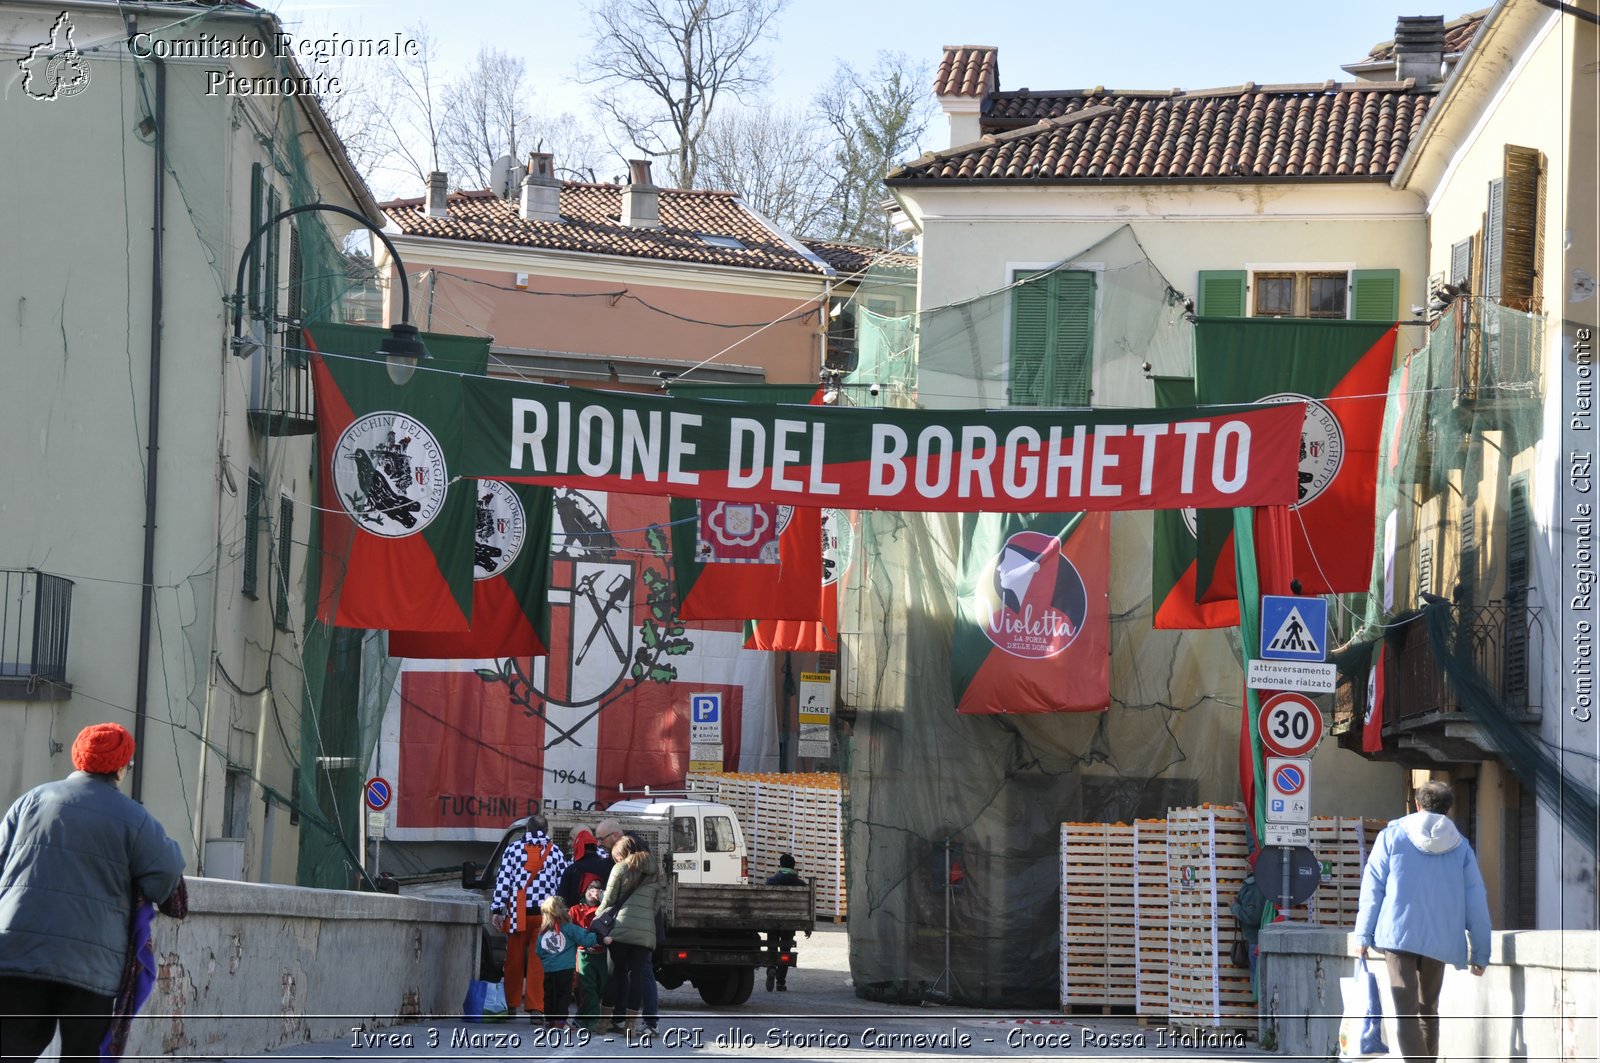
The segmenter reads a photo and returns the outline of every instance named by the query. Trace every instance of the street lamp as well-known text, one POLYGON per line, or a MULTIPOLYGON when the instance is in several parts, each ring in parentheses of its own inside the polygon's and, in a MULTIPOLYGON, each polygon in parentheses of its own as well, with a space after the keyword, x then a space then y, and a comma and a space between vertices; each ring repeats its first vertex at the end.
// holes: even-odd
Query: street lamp
POLYGON ((334 204, 310 203, 282 210, 261 224, 248 238, 239 263, 234 298, 233 335, 229 346, 236 357, 248 357, 260 349, 260 344, 243 332, 244 285, 252 248, 260 237, 285 218, 312 211, 324 211, 339 214, 355 220, 375 235, 384 245, 396 264, 402 296, 401 321, 389 326, 390 333, 380 344, 378 351, 385 359, 389 378, 399 386, 409 381, 419 361, 429 357, 418 330, 411 322, 411 305, 409 287, 403 263, 389 237, 368 219, 355 211, 334 204))

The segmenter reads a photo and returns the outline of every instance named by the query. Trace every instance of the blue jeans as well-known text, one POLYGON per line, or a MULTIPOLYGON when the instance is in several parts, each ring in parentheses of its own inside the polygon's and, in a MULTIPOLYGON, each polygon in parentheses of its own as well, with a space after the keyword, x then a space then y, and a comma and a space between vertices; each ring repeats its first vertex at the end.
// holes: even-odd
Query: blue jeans
POLYGON ((613 977, 617 983, 613 1017, 613 1021, 620 1021, 625 1011, 638 1012, 644 1007, 648 983, 653 986, 652 950, 644 947, 615 941, 608 948, 613 964, 613 977))

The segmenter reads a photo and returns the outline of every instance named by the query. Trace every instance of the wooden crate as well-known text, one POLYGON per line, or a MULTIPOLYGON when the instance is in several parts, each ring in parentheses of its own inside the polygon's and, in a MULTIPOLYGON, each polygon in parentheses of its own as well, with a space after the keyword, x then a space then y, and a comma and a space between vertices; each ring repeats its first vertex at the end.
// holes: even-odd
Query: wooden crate
POLYGON ((1167 872, 1167 820, 1138 820, 1133 825, 1134 859, 1134 915, 1136 983, 1136 1005, 1141 1016, 1166 1016, 1168 1007, 1168 972, 1170 948, 1170 896, 1167 872))
POLYGON ((1173 1023, 1246 1029, 1255 1026, 1256 1011, 1247 971, 1232 966, 1229 955, 1233 936, 1233 920, 1228 909, 1248 871, 1249 842, 1244 812, 1231 806, 1205 806, 1170 811, 1167 824, 1168 882, 1170 888, 1168 1014, 1173 1023))
POLYGON ((743 828, 749 855, 749 873, 751 882, 763 882, 778 869, 778 856, 786 851, 795 857, 799 874, 814 885, 817 915, 843 920, 848 912, 843 849, 844 844, 840 779, 837 773, 812 773, 689 773, 686 784, 691 791, 707 793, 734 809, 743 828))
POLYGON ((1064 1011, 1086 1006, 1127 1008, 1137 1005, 1136 932, 1134 909, 1134 852, 1132 827, 1124 824, 1066 823, 1061 825, 1061 948, 1060 952, 1061 1002, 1064 1011))

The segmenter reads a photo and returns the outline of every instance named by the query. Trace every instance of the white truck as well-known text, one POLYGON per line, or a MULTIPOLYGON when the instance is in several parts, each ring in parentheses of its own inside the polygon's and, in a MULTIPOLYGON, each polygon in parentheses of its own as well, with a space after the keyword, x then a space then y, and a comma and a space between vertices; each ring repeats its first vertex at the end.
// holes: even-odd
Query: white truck
MULTIPOLYGON (((655 796, 617 802, 604 811, 546 811, 552 839, 570 855, 572 834, 581 829, 592 830, 601 818, 616 818, 625 831, 640 835, 671 868, 666 904, 667 941, 654 952, 655 976, 660 984, 671 990, 689 981, 707 1004, 720 1007, 746 1003, 752 993, 757 972, 769 966, 796 966, 796 936, 813 930, 816 917, 813 886, 769 886, 748 881, 748 853, 736 814, 726 805, 701 799, 655 796)), ((488 903, 503 852, 524 834, 526 819, 511 823, 484 863, 464 861, 458 888, 473 892, 484 915, 482 977, 498 978, 504 962, 505 939, 487 923, 488 903)), ((401 880, 403 893, 445 897, 453 893, 437 875, 401 880)))

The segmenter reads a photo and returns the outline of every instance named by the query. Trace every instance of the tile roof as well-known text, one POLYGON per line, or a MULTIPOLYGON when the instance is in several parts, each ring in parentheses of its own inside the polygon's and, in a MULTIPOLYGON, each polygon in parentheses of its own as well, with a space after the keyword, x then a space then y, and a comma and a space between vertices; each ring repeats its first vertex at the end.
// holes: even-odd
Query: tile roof
POLYGON ((1433 103, 1436 89, 1400 82, 1236 87, 1201 91, 1125 91, 1089 90, 996 92, 987 101, 982 122, 986 134, 979 142, 930 153, 891 172, 888 183, 982 180, 1106 182, 1148 180, 1266 180, 1292 178, 1389 178, 1433 103))
POLYGON ((997 48, 992 46, 973 45, 945 46, 940 65, 935 77, 934 92, 936 96, 964 96, 982 98, 998 89, 999 83, 997 48))
POLYGON ((520 216, 517 200, 502 200, 489 191, 453 192, 448 198, 449 218, 428 217, 422 198, 399 199, 382 204, 384 211, 406 235, 684 263, 705 264, 794 273, 825 275, 827 270, 747 211, 730 192, 663 189, 659 190, 659 229, 631 228, 620 223, 622 187, 616 184, 563 183, 559 194, 560 222, 526 221, 520 216), (703 241, 701 234, 736 237, 744 248, 715 247, 703 241))
MULTIPOLYGON (((1444 51, 1447 56, 1464 52, 1484 23, 1488 8, 1446 22, 1445 27, 1444 51)), ((1355 65, 1362 66, 1373 63, 1394 61, 1396 42, 1391 38, 1374 46, 1365 58, 1355 65)))
POLYGON ((828 241, 806 239, 801 241, 811 251, 845 277, 862 274, 871 269, 899 272, 914 272, 918 262, 917 256, 899 252, 892 252, 873 247, 828 241))

